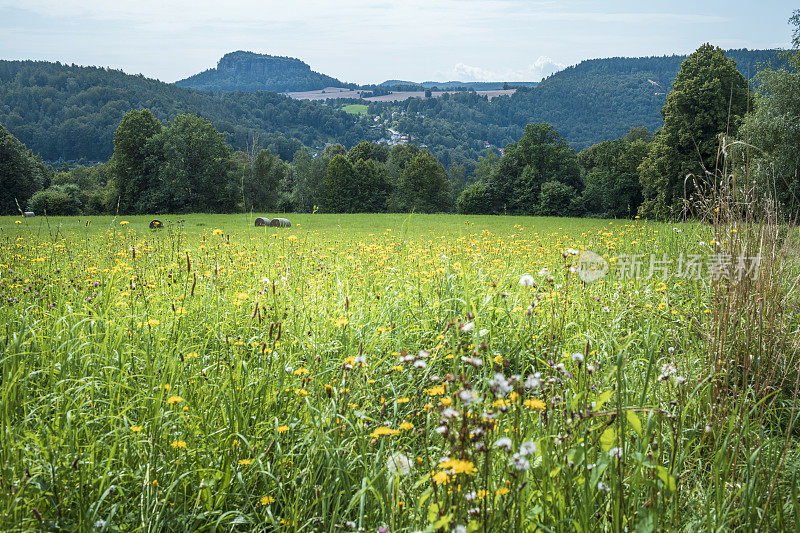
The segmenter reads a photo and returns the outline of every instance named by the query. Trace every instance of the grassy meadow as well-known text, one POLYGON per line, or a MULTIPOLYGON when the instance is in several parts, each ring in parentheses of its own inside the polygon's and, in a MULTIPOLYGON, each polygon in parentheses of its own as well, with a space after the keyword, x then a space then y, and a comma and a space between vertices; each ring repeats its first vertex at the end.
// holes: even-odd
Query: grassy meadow
MULTIPOLYGON (((437 215, 293 215, 291 229, 253 227, 254 214, 165 216, 163 230, 149 230, 147 217, 1 218, 0 234, 0 530, 181 531, 659 531, 798 530, 797 388, 790 372, 757 373, 768 357, 794 352, 796 300, 783 300, 784 331, 748 338, 757 329, 731 318, 747 305, 720 299, 720 283, 662 272, 647 278, 649 253, 675 260, 682 254, 711 254, 720 240, 707 225, 662 225, 643 221, 437 215), (608 276, 585 284, 576 271, 577 252, 590 250, 610 261, 608 276), (623 254, 647 254, 641 276, 627 279, 614 268, 623 254)), ((756 286, 738 295, 750 303, 759 299, 756 286)))

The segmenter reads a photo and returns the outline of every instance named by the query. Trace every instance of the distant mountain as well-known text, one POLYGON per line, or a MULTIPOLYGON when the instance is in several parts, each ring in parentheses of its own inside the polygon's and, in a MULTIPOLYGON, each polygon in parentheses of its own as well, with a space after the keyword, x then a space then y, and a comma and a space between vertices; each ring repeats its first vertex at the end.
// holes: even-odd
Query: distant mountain
POLYGON ((475 81, 469 82, 456 81, 438 82, 434 81, 418 82, 399 80, 387 80, 377 86, 388 89, 412 90, 414 88, 421 90, 435 87, 442 90, 451 90, 461 88, 466 88, 478 91, 491 90, 502 90, 505 86, 514 87, 534 87, 538 85, 538 82, 479 82, 475 81))
POLYGON ((281 92, 318 90, 328 87, 358 87, 354 84, 346 84, 335 78, 311 70, 309 65, 296 58, 275 56, 244 51, 236 51, 224 55, 219 61, 216 67, 176 82, 176 86, 213 91, 270 91, 281 92))
POLYGON ((340 142, 350 146, 362 139, 375 139, 378 132, 369 128, 353 116, 328 106, 292 99, 273 92, 209 92, 184 88, 116 70, 94 67, 85 67, 40 61, 0 61, 0 122, 31 150, 47 161, 67 160, 106 161, 113 151, 113 134, 124 114, 135 109, 149 108, 161 121, 171 121, 177 114, 192 113, 208 118, 235 148, 243 149, 255 140, 287 160, 304 144, 311 147, 321 146, 328 142, 340 142))

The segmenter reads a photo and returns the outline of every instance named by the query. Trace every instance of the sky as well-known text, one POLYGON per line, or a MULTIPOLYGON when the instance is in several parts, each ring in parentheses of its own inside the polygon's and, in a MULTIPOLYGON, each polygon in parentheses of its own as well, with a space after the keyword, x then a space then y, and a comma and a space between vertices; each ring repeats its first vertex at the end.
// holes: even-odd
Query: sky
POLYGON ((565 66, 590 58, 688 54, 707 41, 726 49, 789 47, 791 32, 787 22, 797 5, 787 1, 756 1, 678 0, 654 2, 639 1, 417 0, 222 0, 24 0, 18 1, 0 0, 0 59, 32 59, 109 67, 171 83, 211 67, 227 52, 241 50, 300 58, 316 70, 346 82, 377 83, 390 79, 417 81, 536 81, 565 66))

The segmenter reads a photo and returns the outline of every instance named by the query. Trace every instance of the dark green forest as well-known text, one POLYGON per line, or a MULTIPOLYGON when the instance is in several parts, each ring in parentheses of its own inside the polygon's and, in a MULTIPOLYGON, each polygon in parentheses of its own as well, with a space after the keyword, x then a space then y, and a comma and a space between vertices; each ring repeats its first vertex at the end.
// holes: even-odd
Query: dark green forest
MULTIPOLYGON (((534 88, 522 88, 510 97, 498 97, 491 101, 474 93, 456 94, 434 99, 412 99, 402 103, 370 105, 370 113, 378 114, 390 108, 406 112, 399 121, 397 129, 415 136, 418 142, 425 144, 447 165, 462 164, 467 160, 473 160, 484 150, 483 139, 500 148, 519 138, 528 123, 547 122, 553 125, 575 150, 581 150, 602 141, 620 138, 633 127, 643 126, 654 132, 661 126, 663 118, 659 112, 686 55, 663 57, 595 59, 584 61, 548 77, 534 88)), ((739 70, 745 77, 752 78, 762 66, 780 62, 780 54, 774 50, 730 50, 725 55, 735 60, 739 70)))
POLYGON ((233 146, 243 149, 254 142, 288 159, 302 146, 317 146, 336 141, 352 145, 363 139, 377 138, 375 133, 353 116, 324 105, 291 99, 273 92, 212 92, 187 89, 140 76, 129 75, 117 70, 35 61, 0 61, 0 122, 33 151, 48 161, 74 161, 95 162, 108 160, 113 150, 113 133, 123 116, 132 109, 148 108, 162 121, 172 120, 180 114, 193 113, 208 118, 233 146))
MULTIPOLYGON (((28 61, 0 61, 0 122, 33 151, 47 161, 70 161, 95 162, 107 160, 112 152, 113 132, 123 115, 133 109, 149 108, 160 121, 170 121, 180 114, 190 113, 207 117, 235 149, 244 149, 256 143, 289 160, 301 145, 315 151, 334 141, 350 148, 362 140, 378 140, 386 132, 372 127, 373 122, 335 110, 344 102, 319 103, 293 100, 269 91, 214 92, 188 89, 111 69, 28 61)), ((370 115, 389 115, 397 111, 396 129, 415 137, 417 143, 425 145, 445 166, 464 165, 470 173, 478 157, 485 151, 484 140, 499 148, 520 138, 525 124, 544 121, 554 125, 573 148, 580 150, 598 142, 618 138, 637 125, 655 131, 661 124, 660 108, 669 89, 684 56, 654 58, 616 58, 585 61, 549 77, 535 88, 522 88, 511 97, 494 98, 491 102, 471 91, 437 98, 416 98, 400 103, 370 103, 370 115)), ((776 51, 729 51, 743 74, 754 74, 757 66, 778 58, 776 51)), ((235 53, 234 68, 256 68, 235 53)), ((292 62, 291 58, 273 58, 292 62)))

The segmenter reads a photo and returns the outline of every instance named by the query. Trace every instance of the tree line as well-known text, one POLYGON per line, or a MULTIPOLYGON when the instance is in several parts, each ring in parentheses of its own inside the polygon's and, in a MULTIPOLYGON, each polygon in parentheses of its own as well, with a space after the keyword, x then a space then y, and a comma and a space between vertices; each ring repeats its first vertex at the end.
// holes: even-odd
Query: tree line
POLYGON ((762 194, 777 199, 788 217, 798 213, 800 146, 796 125, 800 122, 800 37, 800 15, 793 16, 795 50, 785 53, 781 65, 759 71, 754 92, 732 58, 708 43, 684 60, 661 109, 663 124, 653 135, 644 127, 634 127, 617 140, 603 141, 576 153, 553 125, 543 122, 527 124, 517 139, 507 144, 502 155, 490 149, 467 169, 464 164, 444 164, 432 152, 410 144, 391 147, 364 140, 349 149, 335 143, 316 153, 302 146, 288 159, 267 149, 235 150, 208 119, 193 115, 180 115, 164 125, 149 109, 127 112, 113 134, 114 151, 107 163, 90 167, 76 166, 51 171, 5 129, 0 130, 0 147, 3 151, 3 214, 16 212, 16 203, 53 214, 100 213, 230 212, 234 211, 359 212, 458 212, 468 214, 504 214, 679 219, 698 185, 713 178, 713 170, 719 166, 721 136, 739 137, 758 149, 745 161, 762 194))

